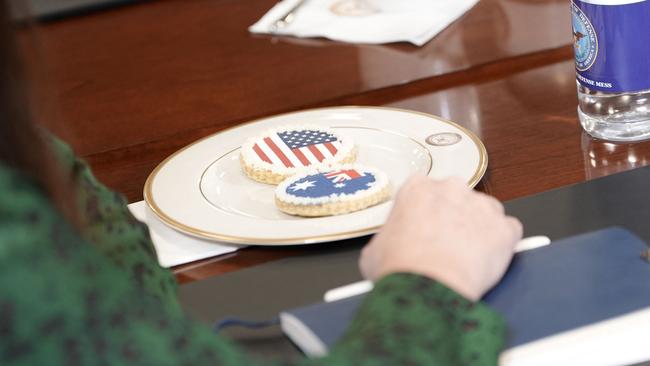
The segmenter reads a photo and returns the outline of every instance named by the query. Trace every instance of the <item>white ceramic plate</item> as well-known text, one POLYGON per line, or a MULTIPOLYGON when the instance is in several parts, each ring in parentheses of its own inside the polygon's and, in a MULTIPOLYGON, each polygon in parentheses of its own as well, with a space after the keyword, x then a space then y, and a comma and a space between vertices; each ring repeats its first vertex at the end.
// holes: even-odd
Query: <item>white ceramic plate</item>
POLYGON ((396 191, 410 175, 417 172, 436 178, 460 176, 472 187, 478 183, 487 168, 487 153, 481 141, 469 131, 453 123, 428 114, 388 108, 368 107, 336 107, 302 111, 256 120, 202 139, 180 150, 161 163, 150 175, 145 185, 144 196, 147 203, 163 222, 186 234, 222 242, 241 244, 275 245, 309 244, 351 238, 375 233, 384 222, 392 205, 392 201, 360 211, 344 215, 318 218, 301 218, 281 213, 274 205, 274 186, 258 183, 247 178, 240 167, 239 158, 240 146, 247 138, 255 136, 270 128, 288 125, 317 125, 332 128, 353 138, 359 149, 358 163, 385 171, 396 191))

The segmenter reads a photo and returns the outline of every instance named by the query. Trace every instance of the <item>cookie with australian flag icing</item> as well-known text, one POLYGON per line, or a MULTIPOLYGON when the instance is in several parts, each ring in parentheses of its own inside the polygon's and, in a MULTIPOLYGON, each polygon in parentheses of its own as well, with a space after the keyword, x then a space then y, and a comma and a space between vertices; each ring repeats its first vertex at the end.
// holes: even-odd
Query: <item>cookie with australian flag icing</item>
POLYGON ((335 215, 358 211, 385 201, 390 197, 391 188, 386 174, 378 170, 364 167, 359 165, 339 165, 306 171, 291 177, 279 184, 275 193, 275 203, 280 210, 289 214, 310 217, 335 215))
POLYGON ((335 164, 352 163, 356 158, 356 150, 350 138, 339 134, 330 129, 311 126, 294 126, 271 130, 255 138, 248 140, 242 147, 240 158, 241 165, 248 177, 262 183, 277 184, 288 177, 305 170, 335 164))

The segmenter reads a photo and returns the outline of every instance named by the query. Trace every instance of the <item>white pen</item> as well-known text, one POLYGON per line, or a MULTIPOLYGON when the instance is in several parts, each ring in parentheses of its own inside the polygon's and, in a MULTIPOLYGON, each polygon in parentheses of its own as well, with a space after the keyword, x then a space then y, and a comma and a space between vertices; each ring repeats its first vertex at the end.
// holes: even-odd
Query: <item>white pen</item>
MULTIPOLYGON (((324 302, 330 302, 335 301, 362 294, 371 291, 373 288, 373 282, 366 280, 335 288, 328 291, 324 294, 324 302)), ((515 248, 516 253, 537 248, 548 245, 552 242, 547 236, 533 236, 525 238, 518 242, 515 248)))

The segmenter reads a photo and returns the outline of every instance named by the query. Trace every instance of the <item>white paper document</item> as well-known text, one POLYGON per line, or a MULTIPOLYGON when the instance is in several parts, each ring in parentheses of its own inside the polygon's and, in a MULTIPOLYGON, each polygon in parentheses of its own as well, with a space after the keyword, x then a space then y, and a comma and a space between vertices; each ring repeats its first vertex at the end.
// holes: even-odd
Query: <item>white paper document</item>
POLYGON ((478 0, 308 0, 283 0, 278 3, 257 22, 249 28, 249 32, 256 33, 287 35, 299 37, 323 37, 333 40, 352 43, 379 44, 395 42, 409 42, 418 46, 422 46, 460 17, 476 4, 478 0), (291 21, 278 28, 277 21, 285 18, 291 21))
POLYGON ((159 264, 164 267, 171 267, 203 259, 234 252, 244 246, 238 246, 223 244, 216 242, 197 238, 184 234, 169 227, 159 220, 156 216, 149 208, 144 201, 139 201, 128 205, 131 212, 137 219, 146 223, 149 227, 151 237, 158 256, 159 264))

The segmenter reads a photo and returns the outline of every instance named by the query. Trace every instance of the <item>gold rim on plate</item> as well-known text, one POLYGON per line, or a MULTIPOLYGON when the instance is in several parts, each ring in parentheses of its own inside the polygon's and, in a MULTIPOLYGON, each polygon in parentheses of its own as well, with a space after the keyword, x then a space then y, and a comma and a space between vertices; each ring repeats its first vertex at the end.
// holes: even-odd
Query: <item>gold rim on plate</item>
POLYGON ((315 112, 332 109, 375 109, 401 112, 420 115, 451 125, 469 136, 479 150, 479 164, 474 174, 467 183, 472 188, 476 186, 483 176, 487 168, 488 161, 486 148, 482 142, 473 132, 458 124, 427 113, 397 108, 368 106, 341 106, 309 109, 260 118, 228 128, 202 138, 180 149, 168 157, 155 168, 148 177, 145 183, 143 195, 146 203, 159 219, 171 227, 191 236, 232 244, 273 245, 292 245, 311 244, 332 241, 342 240, 374 234, 378 231, 381 225, 358 230, 319 236, 295 237, 276 239, 253 237, 243 237, 227 235, 211 232, 192 227, 177 221, 168 215, 156 204, 152 191, 153 181, 160 170, 172 159, 187 149, 205 140, 228 131, 271 118, 285 117, 290 115, 308 112, 315 112))

